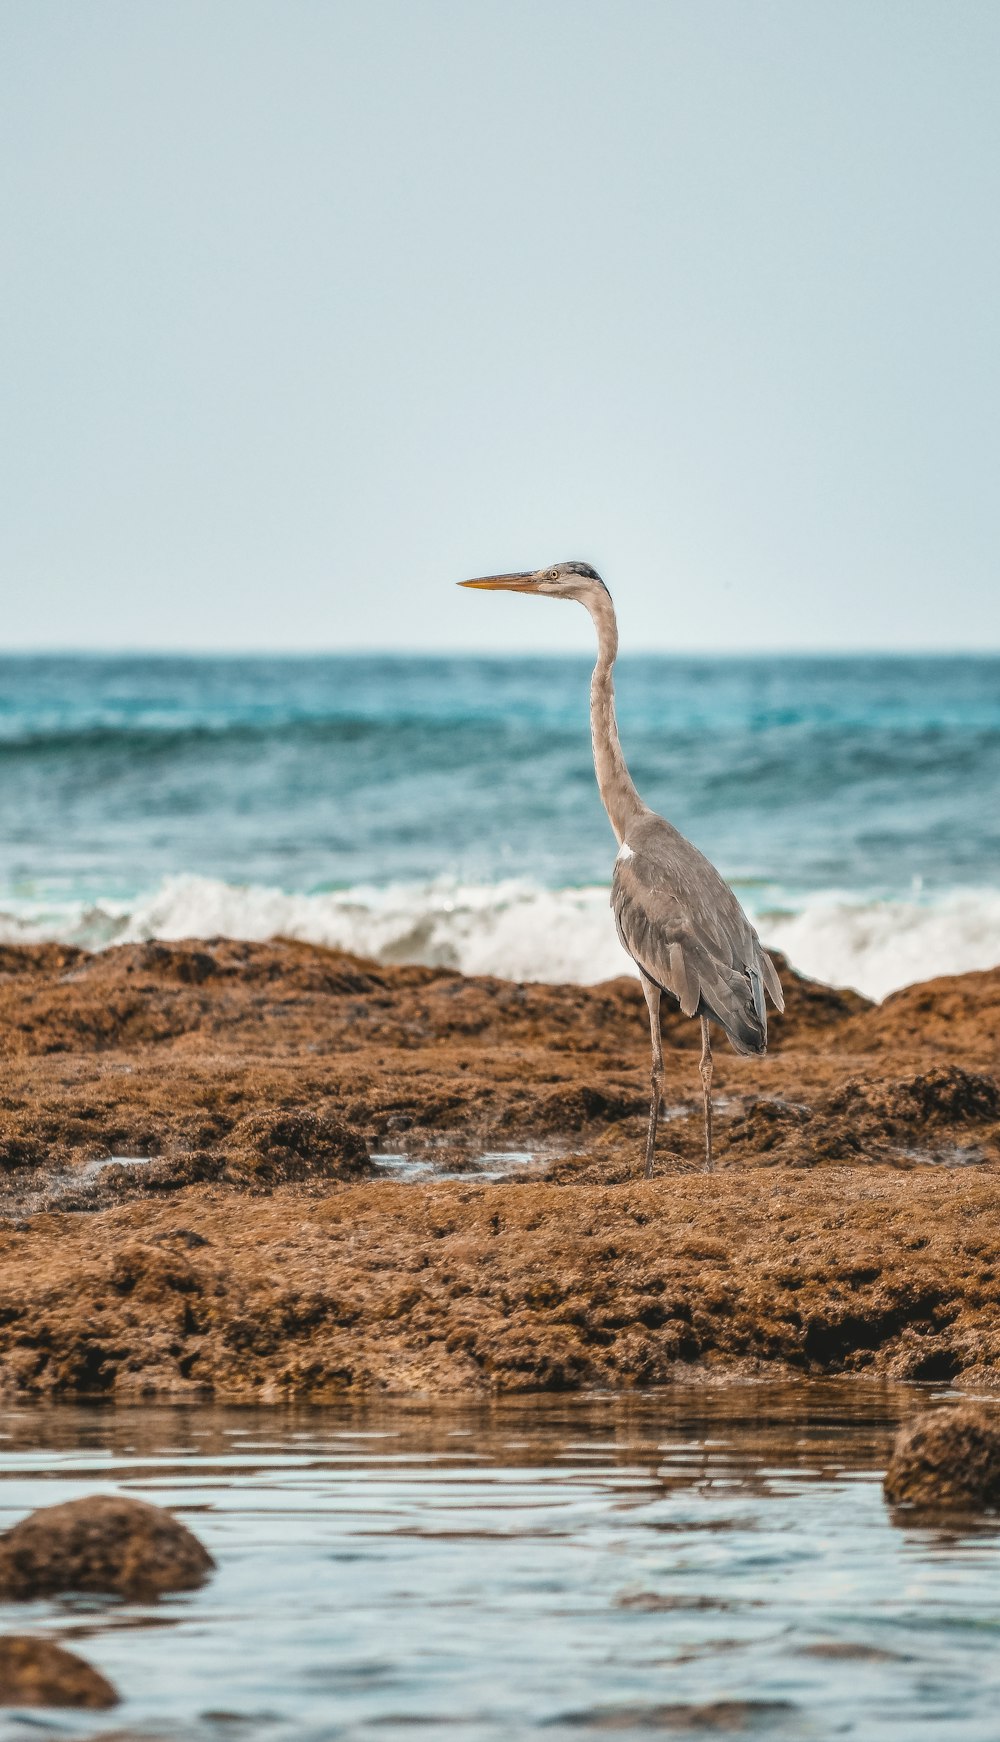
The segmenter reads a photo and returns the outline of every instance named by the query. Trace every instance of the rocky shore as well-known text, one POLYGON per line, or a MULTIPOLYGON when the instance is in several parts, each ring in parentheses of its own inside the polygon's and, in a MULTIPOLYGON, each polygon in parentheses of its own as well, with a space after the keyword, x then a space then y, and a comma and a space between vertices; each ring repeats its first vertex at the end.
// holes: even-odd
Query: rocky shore
POLYGON ((667 1103, 657 1178, 640 1178, 649 1059, 642 992, 629 977, 594 987, 521 985, 416 967, 388 968, 306 945, 221 942, 121 947, 96 955, 57 946, 0 948, 0 1392, 11 1395, 325 1397, 349 1390, 484 1392, 539 1388, 621 1388, 757 1372, 886 1374, 991 1388, 1000 1377, 1000 969, 911 987, 878 1006, 781 971, 788 1001, 764 1061, 717 1051, 717 1172, 702 1172, 697 1024, 666 1017, 667 1103))

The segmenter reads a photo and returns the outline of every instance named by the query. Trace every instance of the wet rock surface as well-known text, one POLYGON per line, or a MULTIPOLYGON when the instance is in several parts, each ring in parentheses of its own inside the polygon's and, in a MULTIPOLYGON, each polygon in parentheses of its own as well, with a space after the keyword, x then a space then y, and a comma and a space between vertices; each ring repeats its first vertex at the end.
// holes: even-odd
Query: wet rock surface
POLYGON ((386 967, 308 945, 218 942, 128 945, 96 955, 50 946, 0 951, 0 1387, 10 1394, 320 1396, 356 1388, 478 1390, 654 1384, 683 1372, 734 1371, 866 1372, 990 1385, 1000 1374, 1000 969, 910 988, 875 1008, 857 994, 814 985, 781 968, 787 1003, 764 1060, 737 1059, 720 1041, 716 1057, 717 1172, 709 1185, 703 1172, 697 1024, 665 1015, 666 1108, 655 1180, 640 1178, 649 1086, 646 1011, 638 982, 627 977, 594 987, 519 985, 424 967, 386 967))
POLYGON ((215 1567, 212 1558, 189 1529, 165 1509, 130 1498, 96 1495, 37 1510, 0 1536, 0 1598, 22 1600, 68 1592, 93 1592, 146 1600, 167 1592, 198 1588, 215 1567))
POLYGON ((983 1409, 971 1405, 927 1411, 900 1430, 884 1480, 884 1492, 889 1503, 923 1513, 1000 1511, 1000 1423, 983 1409))
POLYGON ((119 1698, 112 1684, 82 1658, 52 1641, 36 1636, 0 1636, 0 1706, 27 1707, 53 1707, 101 1710, 117 1706, 119 1698))

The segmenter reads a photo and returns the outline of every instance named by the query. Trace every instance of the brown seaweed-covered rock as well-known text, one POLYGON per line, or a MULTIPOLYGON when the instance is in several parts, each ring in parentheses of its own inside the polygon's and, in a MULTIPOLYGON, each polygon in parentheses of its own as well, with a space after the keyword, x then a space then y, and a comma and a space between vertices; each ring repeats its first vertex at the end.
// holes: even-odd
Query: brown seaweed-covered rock
POLYGON ((929 1512, 952 1511, 994 1511, 1000 1508, 1000 1419, 977 1406, 971 1405, 928 1411, 900 1429, 884 1479, 884 1495, 890 1503, 929 1512))
POLYGON ((27 1636, 0 1637, 0 1706, 31 1707, 55 1707, 101 1710, 118 1705, 119 1696, 111 1683, 81 1657, 50 1640, 27 1636))
POLYGON ((0 1114, 0 1173, 17 1168, 41 1167, 45 1159, 45 1147, 37 1135, 28 1128, 25 1121, 11 1118, 0 1114))
POLYGON ((27 1600, 70 1590, 118 1594, 128 1598, 147 1599, 166 1592, 200 1587, 216 1563, 191 1531, 167 1510, 131 1498, 97 1495, 36 1510, 0 1537, 0 1597, 27 1600))
POLYGON ((487 1394, 558 1386, 620 1390, 727 1372, 850 1373, 956 1382, 979 1396, 1000 1380, 1000 968, 911 988, 880 1006, 782 971, 787 1006, 764 1058, 716 1054, 717 1174, 704 1178, 698 1024, 666 1012, 667 1098, 654 1180, 643 1179, 649 1063, 648 1018, 638 980, 622 977, 598 986, 515 984, 440 968, 391 966, 288 940, 259 943, 216 940, 117 946, 95 956, 33 947, 0 950, 0 1395, 284 1399, 385 1391, 487 1394))
POLYGON ((905 1136, 930 1126, 978 1124, 1000 1119, 1000 1088, 992 1077, 953 1066, 934 1067, 915 1076, 895 1081, 852 1079, 823 1101, 821 1112, 830 1119, 843 1115, 853 1120, 859 1130, 870 1133, 905 1136))
POLYGON ((374 1172, 363 1136, 335 1116, 294 1108, 256 1111, 238 1122, 227 1141, 227 1177, 248 1179, 265 1185, 311 1177, 330 1178, 358 1177, 374 1172))
POLYGON ((1000 1089, 994 1077, 952 1065, 935 1067, 902 1079, 855 1077, 815 1101, 812 1107, 784 1100, 753 1100, 721 1135, 719 1147, 722 1154, 796 1166, 892 1157, 933 1158, 929 1142, 949 1132, 955 1140, 967 1137, 971 1128, 988 1126, 1000 1120, 1000 1089))

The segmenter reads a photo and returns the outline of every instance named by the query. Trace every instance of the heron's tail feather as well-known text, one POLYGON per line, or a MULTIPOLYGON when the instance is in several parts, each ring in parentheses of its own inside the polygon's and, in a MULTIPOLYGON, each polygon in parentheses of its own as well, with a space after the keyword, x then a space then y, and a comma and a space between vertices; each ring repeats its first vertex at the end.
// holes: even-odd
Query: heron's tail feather
POLYGON ((760 969, 764 986, 778 1012, 784 1012, 784 1001, 782 988, 777 972, 771 959, 767 952, 760 950, 760 969))

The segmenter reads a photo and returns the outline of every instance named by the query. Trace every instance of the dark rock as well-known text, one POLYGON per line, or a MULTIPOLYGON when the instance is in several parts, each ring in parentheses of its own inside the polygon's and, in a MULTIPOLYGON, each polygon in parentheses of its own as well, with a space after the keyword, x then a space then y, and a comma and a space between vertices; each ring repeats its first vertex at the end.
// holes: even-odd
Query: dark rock
POLYGON ((97 1495, 37 1510, 0 1537, 0 1597, 24 1600, 71 1590, 118 1594, 130 1598, 147 1599, 165 1592, 199 1587, 216 1565, 196 1536, 167 1510, 130 1498, 97 1495))
POLYGON ((95 1710, 106 1709, 118 1704, 119 1697, 112 1684, 82 1658, 47 1639, 24 1636, 0 1636, 0 1705, 20 1707, 57 1707, 95 1710))
POLYGON ((1000 1509, 1000 1419, 972 1404, 929 1411, 903 1426, 897 1438, 884 1480, 884 1494, 890 1504, 928 1511, 994 1511, 1000 1509))

